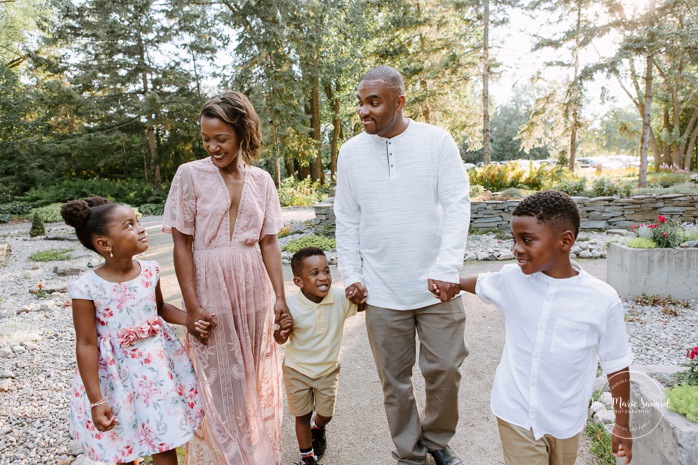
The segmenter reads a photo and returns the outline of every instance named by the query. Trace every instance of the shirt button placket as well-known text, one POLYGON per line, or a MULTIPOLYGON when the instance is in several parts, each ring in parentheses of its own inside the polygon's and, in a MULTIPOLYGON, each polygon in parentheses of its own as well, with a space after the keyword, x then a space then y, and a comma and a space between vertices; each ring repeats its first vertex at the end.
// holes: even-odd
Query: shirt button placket
POLYGON ((394 150, 394 149, 391 141, 388 141, 388 157, 389 169, 390 177, 393 178, 395 174, 394 150))

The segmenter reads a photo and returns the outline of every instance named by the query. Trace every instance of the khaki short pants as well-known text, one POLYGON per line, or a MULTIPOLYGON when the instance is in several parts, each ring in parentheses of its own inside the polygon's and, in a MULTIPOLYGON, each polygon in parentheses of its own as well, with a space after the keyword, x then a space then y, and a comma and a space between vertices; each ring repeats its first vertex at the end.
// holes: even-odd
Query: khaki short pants
POLYGON ((284 363, 283 368, 283 375, 289 412, 292 416, 297 417, 305 416, 313 411, 324 417, 332 417, 334 413, 338 386, 338 380, 340 369, 339 364, 334 371, 315 379, 309 377, 293 369, 288 367, 284 363))
POLYGON ((504 454, 505 465, 574 465, 577 457, 581 433, 566 439, 558 439, 552 436, 546 435, 539 439, 535 439, 531 430, 527 430, 497 418, 498 426, 504 454))

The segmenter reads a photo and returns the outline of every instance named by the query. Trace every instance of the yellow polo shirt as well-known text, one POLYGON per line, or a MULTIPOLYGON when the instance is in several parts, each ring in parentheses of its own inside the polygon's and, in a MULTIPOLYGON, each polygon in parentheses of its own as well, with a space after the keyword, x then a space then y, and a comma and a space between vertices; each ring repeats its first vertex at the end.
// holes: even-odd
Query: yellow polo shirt
POLYGON ((313 379, 318 378, 333 371, 338 366, 341 342, 345 319, 356 314, 358 309, 357 305, 352 303, 346 298, 344 290, 332 287, 326 297, 319 303, 314 303, 304 296, 301 291, 287 298, 287 305, 293 319, 294 328, 286 345, 285 365, 313 379))

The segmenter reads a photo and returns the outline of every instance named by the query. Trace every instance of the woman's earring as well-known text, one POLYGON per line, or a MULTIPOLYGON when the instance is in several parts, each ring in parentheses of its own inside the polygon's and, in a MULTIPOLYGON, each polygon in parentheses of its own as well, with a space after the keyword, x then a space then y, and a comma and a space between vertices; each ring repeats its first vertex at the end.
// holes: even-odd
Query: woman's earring
POLYGON ((111 250, 110 248, 109 253, 110 258, 113 258, 112 248, 111 250))

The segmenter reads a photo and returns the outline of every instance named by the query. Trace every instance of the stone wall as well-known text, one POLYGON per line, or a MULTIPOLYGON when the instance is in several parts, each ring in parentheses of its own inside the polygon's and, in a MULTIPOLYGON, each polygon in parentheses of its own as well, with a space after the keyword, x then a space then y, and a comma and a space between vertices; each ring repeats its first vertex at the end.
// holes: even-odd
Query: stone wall
MULTIPOLYGON (((668 194, 660 196, 637 196, 629 198, 601 197, 594 198, 580 197, 574 198, 578 205, 582 218, 581 229, 627 229, 633 225, 656 222, 658 215, 664 215, 667 219, 685 222, 698 222, 698 195, 668 194)), ((510 214, 518 204, 519 200, 509 200, 505 201, 471 202, 471 229, 509 229, 510 214)), ((334 233, 335 221, 333 210, 333 197, 315 206, 316 226, 334 233)))

